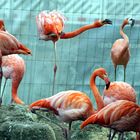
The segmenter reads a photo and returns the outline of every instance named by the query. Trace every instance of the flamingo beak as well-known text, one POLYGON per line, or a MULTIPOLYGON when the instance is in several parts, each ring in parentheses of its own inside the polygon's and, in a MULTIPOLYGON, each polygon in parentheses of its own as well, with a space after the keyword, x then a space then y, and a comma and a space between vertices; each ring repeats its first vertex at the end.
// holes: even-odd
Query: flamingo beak
POLYGON ((110 81, 108 77, 106 76, 104 76, 104 80, 106 84, 106 89, 108 89, 110 85, 110 81))
POLYGON ((104 24, 112 24, 112 21, 108 19, 106 19, 101 22, 104 24))
POLYGON ((129 19, 132 21, 131 26, 132 28, 134 26, 135 22, 135 20, 133 19, 129 19))

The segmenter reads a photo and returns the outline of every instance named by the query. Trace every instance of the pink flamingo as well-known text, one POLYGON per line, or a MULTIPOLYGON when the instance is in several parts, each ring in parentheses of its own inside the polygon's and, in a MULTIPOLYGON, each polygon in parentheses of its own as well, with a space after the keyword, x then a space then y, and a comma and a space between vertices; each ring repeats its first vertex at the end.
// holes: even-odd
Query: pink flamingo
POLYGON ((120 28, 120 33, 122 37, 122 38, 115 41, 112 47, 111 52, 111 58, 114 65, 115 71, 115 82, 116 80, 116 73, 117 65, 123 65, 124 69, 124 80, 125 82, 126 74, 126 67, 130 57, 129 43, 129 39, 127 35, 124 33, 123 28, 126 26, 124 25, 130 24, 131 26, 131 28, 134 24, 135 20, 134 19, 130 19, 128 18, 124 20, 123 23, 120 28))
MULTIPOLYGON (((125 82, 112 82, 110 83, 108 78, 106 79, 106 83, 107 83, 106 87, 103 92, 103 98, 97 88, 95 83, 96 77, 100 75, 101 76, 102 74, 102 77, 107 77, 107 73, 105 69, 103 68, 98 68, 100 69, 96 69, 91 76, 90 81, 90 86, 92 90, 93 94, 94 95, 97 106, 97 111, 101 110, 103 108, 107 105, 118 100, 126 100, 131 101, 135 103, 136 103, 136 93, 133 87, 127 83, 125 82)), ((111 136, 111 130, 110 128, 109 139, 111 136)))
POLYGON ((128 100, 134 102, 136 102, 136 93, 133 87, 127 83, 125 82, 111 82, 111 84, 109 78, 105 78, 109 76, 108 75, 105 69, 103 68, 99 68, 95 70, 94 71, 91 76, 90 79, 90 87, 92 90, 95 100, 96 100, 97 108, 98 111, 102 109, 105 105, 109 104, 118 100, 128 100), (98 76, 102 79, 105 79, 107 84, 106 87, 103 92, 103 98, 101 95, 95 83, 96 79, 97 75, 98 76))
POLYGON ((55 59, 54 72, 53 85, 52 94, 54 94, 54 89, 56 73, 57 69, 56 60, 57 59, 56 52, 56 42, 60 39, 67 39, 72 38, 80 34, 85 31, 93 28, 97 28, 102 26, 106 24, 112 24, 112 22, 111 21, 107 19, 103 20, 98 20, 93 23, 89 25, 84 26, 72 32, 64 33, 63 34, 64 24, 64 20, 65 20, 64 16, 57 11, 45 12, 47 11, 42 11, 37 17, 36 19, 37 23, 38 30, 41 41, 42 40, 48 41, 49 40, 53 41, 54 47, 54 53, 55 59))
MULTIPOLYGON (((92 114, 96 113, 95 112, 94 109, 92 105, 92 103, 88 96, 84 93, 79 91, 71 90, 67 91, 63 91, 56 94, 55 95, 48 98, 42 99, 39 100, 34 102, 30 105, 30 109, 34 111, 36 110, 40 110, 49 109, 53 111, 62 121, 70 123, 69 124, 69 130, 71 129, 71 125, 73 121, 80 120, 84 120, 92 114)), ((99 76, 102 80, 106 81, 105 82, 108 89, 109 82, 110 83, 106 72, 100 70, 100 72, 96 73, 96 76, 99 76)), ((95 75, 93 72, 92 76, 92 78, 94 74, 95 75)), ((92 81, 91 84, 93 84, 92 81)))
MULTIPOLYGON (((0 30, 1 28, 0 33, 0 92, 1 90, 1 85, 3 72, 2 74, 2 56, 8 55, 11 54, 22 54, 27 55, 31 54, 31 50, 29 49, 18 41, 15 37, 6 31, 5 32, 5 28, 3 20, 0 20, 0 30)), ((2 98, 0 98, 0 106, 2 102, 2 98)))
POLYGON ((12 98, 11 102, 13 102, 13 101, 18 104, 24 104, 24 102, 18 97, 17 93, 19 85, 23 77, 25 70, 25 65, 24 61, 20 56, 16 54, 12 54, 12 55, 3 56, 2 59, 2 64, 3 76, 5 77, 5 81, 4 86, 2 92, 1 101, 4 93, 4 91, 6 84, 7 80, 10 79, 12 80, 12 98))
MULTIPOLYGON (((118 137, 121 137, 118 139, 123 140, 123 133, 126 131, 132 131, 137 132, 137 140, 140 140, 140 107, 135 103, 130 101, 124 100, 119 100, 115 102, 109 104, 103 108, 98 112, 93 115, 92 115, 86 120, 81 124, 81 129, 88 125, 89 124, 98 124, 102 126, 110 128, 116 130, 122 134, 118 137)), ((111 140, 113 140, 115 133, 114 134, 110 139, 111 140)))

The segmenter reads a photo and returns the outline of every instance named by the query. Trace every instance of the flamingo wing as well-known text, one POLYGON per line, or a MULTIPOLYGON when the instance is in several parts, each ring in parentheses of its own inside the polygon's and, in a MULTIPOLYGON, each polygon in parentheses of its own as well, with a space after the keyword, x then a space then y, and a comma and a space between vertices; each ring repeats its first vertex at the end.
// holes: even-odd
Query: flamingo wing
POLYGON ((140 110, 139 106, 132 102, 124 100, 121 100, 114 102, 106 106, 98 112, 97 113, 93 115, 84 122, 82 123, 81 128, 82 128, 89 124, 93 123, 100 124, 100 125, 112 128, 118 131, 136 131, 137 127, 139 128, 140 127, 136 125, 140 125, 140 119, 139 121, 140 114, 140 110))
POLYGON ((132 86, 127 83, 123 82, 111 82, 110 86, 107 90, 105 89, 104 88, 104 93, 103 98, 104 96, 104 101, 105 105, 106 105, 112 102, 119 100, 126 100, 134 102, 136 102, 136 92, 132 86))

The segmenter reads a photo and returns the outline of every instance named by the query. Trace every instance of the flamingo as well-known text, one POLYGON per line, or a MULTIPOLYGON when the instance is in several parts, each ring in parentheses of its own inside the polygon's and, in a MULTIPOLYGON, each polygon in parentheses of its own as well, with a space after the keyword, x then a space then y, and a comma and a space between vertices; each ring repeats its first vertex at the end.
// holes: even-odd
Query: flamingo
MULTIPOLYGON (((109 104, 103 108, 98 112, 97 112, 93 115, 92 115, 80 125, 81 129, 88 125, 89 124, 98 124, 102 126, 117 130, 118 131, 121 133, 120 138, 118 139, 123 140, 123 133, 126 131, 132 131, 137 132, 137 140, 140 140, 140 107, 135 103, 130 101, 124 100, 119 100, 115 102, 113 102, 109 104)), ((113 140, 114 135, 113 135, 110 140, 113 140)))
MULTIPOLYGON (((5 28, 4 21, 2 20, 0 20, 0 91, 1 93, 1 89, 2 75, 3 75, 2 70, 2 56, 8 55, 11 54, 22 54, 27 55, 31 54, 31 50, 29 49, 18 41, 15 37, 6 31, 5 28)), ((0 106, 2 102, 2 98, 0 98, 0 106)))
POLYGON ((25 70, 25 65, 24 60, 20 56, 16 54, 12 54, 12 55, 3 56, 2 59, 2 64, 3 76, 5 77, 5 81, 3 91, 2 89, 1 101, 4 93, 4 91, 6 84, 6 83, 8 79, 12 79, 12 98, 11 102, 14 102, 18 104, 24 104, 24 102, 19 98, 17 94, 18 94, 17 91, 20 83, 23 77, 25 70))
POLYGON ((134 24, 135 20, 134 19, 130 19, 128 18, 124 20, 120 28, 120 34, 122 37, 122 38, 115 41, 112 47, 111 52, 111 56, 112 62, 114 66, 115 72, 114 70, 115 76, 115 82, 116 80, 116 73, 117 65, 123 65, 124 69, 124 80, 125 82, 126 74, 126 67, 130 57, 129 41, 129 40, 128 36, 124 33, 123 28, 128 24, 132 25, 131 26, 131 28, 134 24))
POLYGON ((93 23, 89 25, 86 25, 72 32, 65 33, 63 32, 64 26, 65 17, 59 12, 57 11, 45 12, 47 11, 42 11, 36 18, 37 26, 39 35, 41 40, 49 41, 50 39, 53 43, 54 47, 54 57, 55 61, 54 68, 54 74, 53 81, 52 96, 54 93, 55 80, 57 68, 56 60, 57 62, 56 47, 56 42, 60 39, 67 39, 72 38, 80 34, 85 31, 93 28, 97 28, 102 26, 106 24, 113 24, 111 23, 113 22, 108 19, 102 20, 98 20, 93 23))
MULTIPOLYGON (((70 90, 66 91, 63 91, 56 94, 55 95, 48 98, 39 100, 32 103, 29 107, 32 110, 37 110, 41 108, 44 110, 46 108, 52 110, 62 121, 70 123, 69 124, 69 130, 70 132, 71 128, 72 121, 80 120, 84 120, 92 114, 96 113, 95 112, 94 107, 93 109, 92 103, 88 96, 84 93, 80 91, 70 90)), ((106 73, 101 72, 97 74, 101 79, 105 81, 106 87, 107 89, 110 82, 106 74, 106 73)))
POLYGON ((102 109, 102 108, 108 104, 111 104, 109 103, 114 102, 118 100, 128 100, 134 102, 136 102, 136 93, 133 87, 129 84, 125 82, 110 82, 109 78, 108 77, 107 71, 103 68, 99 68, 95 70, 94 71, 91 76, 90 79, 90 87, 93 93, 95 100, 96 100, 97 108, 98 111, 102 109), (96 79, 97 75, 98 76, 102 79, 105 79, 107 84, 106 87, 103 92, 103 98, 101 95, 95 83, 96 79))
MULTIPOLYGON (((104 88, 103 95, 102 97, 101 95, 97 88, 95 83, 96 77, 102 74, 105 78, 107 75, 107 73, 105 69, 103 68, 99 68, 95 70, 91 76, 90 81, 90 87, 92 90, 97 106, 97 111, 101 110, 103 108, 107 105, 118 100, 126 100, 131 101, 135 103, 136 103, 136 92, 133 87, 129 84, 125 82, 121 82, 117 81, 118 82, 112 82, 110 83, 108 78, 106 79, 106 83, 108 83, 106 88, 104 88)), ((111 137, 111 131, 110 129, 109 137, 111 137)))

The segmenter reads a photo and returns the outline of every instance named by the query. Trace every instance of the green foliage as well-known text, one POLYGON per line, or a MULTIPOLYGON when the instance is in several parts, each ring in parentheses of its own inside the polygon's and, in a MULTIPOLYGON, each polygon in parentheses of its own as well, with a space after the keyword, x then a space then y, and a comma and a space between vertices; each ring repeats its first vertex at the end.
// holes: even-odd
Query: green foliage
MULTIPOLYGON (((34 114, 29 111, 28 106, 23 106, 14 104, 10 106, 1 106, 0 109, 0 140, 65 140, 64 131, 62 128, 68 128, 68 125, 58 120, 52 112, 43 113, 39 111, 38 112, 39 114, 49 118, 51 120, 50 121, 40 116, 38 116, 34 114)), ((107 134, 108 136, 108 129, 106 128, 101 127, 97 125, 90 125, 85 128, 81 131, 80 128, 81 121, 77 121, 72 123, 72 129, 69 135, 71 140, 102 140, 100 139, 106 140, 108 139, 107 134)), ((125 140, 134 140, 135 138, 135 134, 133 133, 127 133, 125 136, 125 140)), ((117 134, 114 140, 117 140, 118 135, 117 134)))

